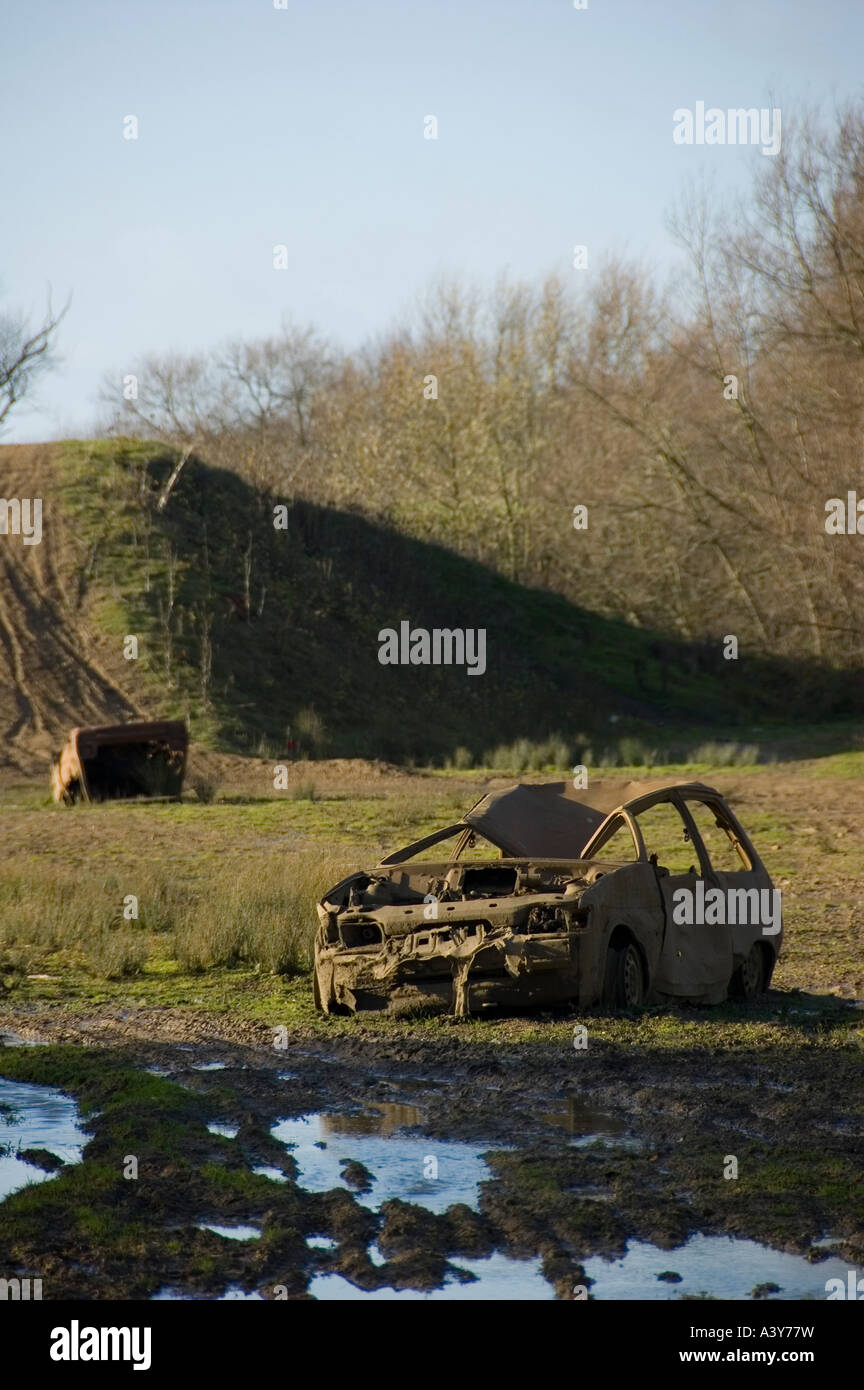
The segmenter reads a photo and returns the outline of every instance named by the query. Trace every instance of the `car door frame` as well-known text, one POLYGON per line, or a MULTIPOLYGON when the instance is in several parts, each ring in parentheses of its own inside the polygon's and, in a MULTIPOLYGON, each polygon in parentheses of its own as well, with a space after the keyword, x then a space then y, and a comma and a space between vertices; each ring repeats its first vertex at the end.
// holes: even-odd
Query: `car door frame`
MULTIPOLYGON (((694 791, 682 796, 685 803, 692 801, 706 806, 709 811, 719 810, 733 831, 750 864, 749 870, 742 864, 740 869, 727 871, 719 869, 711 862, 710 853, 702 838, 692 813, 688 814, 716 886, 728 896, 730 889, 773 889, 772 881, 751 841, 722 797, 706 795, 694 791)), ((780 933, 766 934, 760 922, 740 924, 736 922, 732 930, 733 971, 742 964, 755 944, 769 942, 775 958, 778 951, 780 933)))

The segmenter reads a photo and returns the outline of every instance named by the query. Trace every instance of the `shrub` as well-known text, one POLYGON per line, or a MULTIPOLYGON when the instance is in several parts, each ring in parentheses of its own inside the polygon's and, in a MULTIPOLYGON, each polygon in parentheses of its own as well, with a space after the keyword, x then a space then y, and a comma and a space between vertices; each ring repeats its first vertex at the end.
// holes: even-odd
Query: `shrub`
POLYGON ((218 783, 204 776, 198 776, 192 779, 192 789, 198 801, 205 804, 212 804, 215 800, 220 787, 218 783))

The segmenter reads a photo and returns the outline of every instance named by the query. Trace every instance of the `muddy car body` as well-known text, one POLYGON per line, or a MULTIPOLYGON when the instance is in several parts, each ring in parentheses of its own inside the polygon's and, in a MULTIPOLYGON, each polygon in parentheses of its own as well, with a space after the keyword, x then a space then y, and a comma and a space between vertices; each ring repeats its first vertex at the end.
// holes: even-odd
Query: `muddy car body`
POLYGON ((182 791, 188 744, 188 732, 182 720, 162 720, 72 730, 65 744, 53 761, 51 779, 53 800, 64 803, 138 797, 179 797, 182 791))
POLYGON ((387 857, 374 870, 352 874, 331 889, 319 903, 315 956, 315 1004, 325 1012, 432 1007, 464 1016, 492 1005, 519 1007, 569 1001, 579 1006, 636 1007, 651 1000, 717 1004, 730 994, 753 998, 767 987, 781 946, 780 920, 763 918, 759 908, 778 901, 769 876, 751 842, 719 791, 699 783, 598 783, 590 790, 574 790, 569 783, 515 784, 490 790, 457 822, 387 857), (705 921, 682 921, 682 901, 704 903, 712 889, 715 908, 705 921), (448 856, 425 857, 449 840, 453 846, 448 856))

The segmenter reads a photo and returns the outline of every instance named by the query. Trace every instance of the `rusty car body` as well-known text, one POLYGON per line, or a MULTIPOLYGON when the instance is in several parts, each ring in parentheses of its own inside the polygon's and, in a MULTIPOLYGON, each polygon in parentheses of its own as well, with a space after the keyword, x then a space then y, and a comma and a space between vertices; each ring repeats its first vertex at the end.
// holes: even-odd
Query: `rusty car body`
POLYGON ((51 780, 53 800, 64 804, 120 798, 149 797, 179 797, 182 791, 188 744, 188 731, 183 720, 160 720, 73 730, 52 763, 51 780))
POLYGON ((589 790, 575 790, 570 783, 519 783, 493 787, 458 821, 387 857, 372 871, 353 873, 332 888, 319 903, 314 972, 315 1002, 322 1011, 441 1009, 463 1017, 491 1006, 520 1007, 555 1003, 630 1009, 655 1000, 715 1004, 731 994, 753 999, 767 988, 782 942, 782 924, 767 929, 761 920, 683 924, 677 920, 682 888, 703 897, 708 888, 752 905, 753 894, 776 893, 756 850, 720 792, 706 784, 667 782, 597 783, 589 790), (453 847, 445 858, 438 849, 449 840, 453 847))

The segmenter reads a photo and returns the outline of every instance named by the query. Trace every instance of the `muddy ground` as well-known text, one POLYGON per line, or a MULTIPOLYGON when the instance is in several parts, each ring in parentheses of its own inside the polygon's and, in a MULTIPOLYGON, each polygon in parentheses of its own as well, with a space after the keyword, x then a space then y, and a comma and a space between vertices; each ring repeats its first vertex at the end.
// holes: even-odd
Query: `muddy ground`
MULTIPOLYGON (((582 1051, 564 1043, 464 1044, 458 1023, 433 1038, 290 1035, 282 1048, 265 1025, 181 1011, 97 1009, 76 1018, 35 1005, 0 1016, 6 1045, 0 1052, 0 1075, 55 1084, 77 1097, 92 1138, 80 1165, 69 1166, 49 1183, 7 1198, 0 1238, 0 1268, 41 1274, 48 1297, 147 1298, 165 1287, 212 1298, 231 1285, 273 1297, 304 1298, 314 1275, 337 1271, 358 1287, 432 1289, 465 1276, 458 1259, 491 1253, 540 1257, 545 1277, 563 1300, 590 1283, 581 1262, 592 1255, 621 1256, 629 1240, 644 1240, 672 1253, 694 1231, 747 1237, 819 1262, 830 1252, 817 1241, 833 1237, 831 1252, 852 1263, 864 1262, 860 1065, 858 1051, 840 1045, 826 1069, 824 1047, 693 1050, 628 1049, 597 1039, 582 1051), (351 1132, 423 1133, 434 1156, 436 1142, 471 1140, 484 1147, 491 1176, 480 1188, 479 1211, 460 1203, 441 1215, 395 1199, 373 1212, 358 1201, 376 1175, 348 1165, 332 1192, 305 1192, 289 1151, 269 1133, 275 1122, 316 1112, 339 1117, 340 1152, 351 1158, 351 1132), (249 1222, 263 1231, 259 1240, 229 1241, 195 1224, 249 1222), (121 1168, 131 1153, 141 1163, 138 1181, 123 1180, 121 1168), (286 1182, 251 1173, 256 1164, 279 1170, 286 1182), (231 1139, 209 1132, 213 1122, 237 1129, 231 1139), (723 1178, 730 1154, 738 1160, 738 1179, 723 1178), (308 1247, 309 1236, 330 1238, 333 1249, 308 1247), (385 1263, 373 1264, 367 1251, 375 1241, 385 1263)), ((849 1005, 837 1004, 836 1026, 848 1025, 849 1005)), ((817 1027, 831 1030, 831 1017, 822 1010, 817 1027)))

